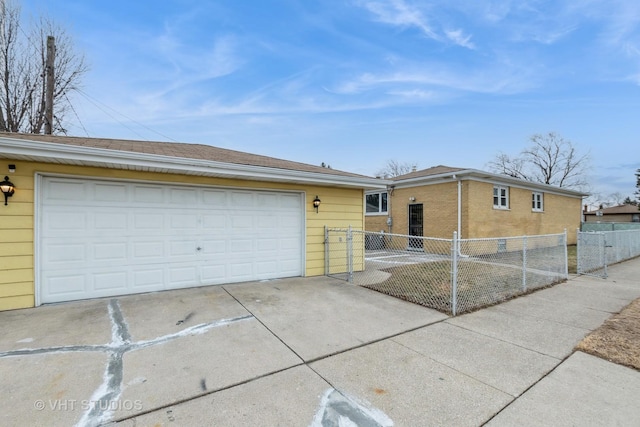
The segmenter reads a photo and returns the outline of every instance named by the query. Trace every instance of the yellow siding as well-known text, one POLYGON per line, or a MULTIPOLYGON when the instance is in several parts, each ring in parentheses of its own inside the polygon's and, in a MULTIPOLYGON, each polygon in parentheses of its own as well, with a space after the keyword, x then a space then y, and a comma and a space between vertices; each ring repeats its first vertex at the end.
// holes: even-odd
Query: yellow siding
POLYGON ((320 186, 190 176, 175 174, 166 174, 99 168, 14 161, 10 162, 16 165, 16 173, 10 175, 10 180, 16 185, 16 192, 9 200, 8 206, 0 206, 0 310, 33 307, 35 303, 34 238, 34 179, 36 173, 47 174, 62 174, 70 176, 105 178, 191 184, 209 186, 238 187, 303 192, 306 198, 306 231, 305 276, 324 275, 324 227, 352 227, 360 230, 364 229, 363 190, 320 186), (322 201, 317 214, 311 203, 316 194, 322 201))

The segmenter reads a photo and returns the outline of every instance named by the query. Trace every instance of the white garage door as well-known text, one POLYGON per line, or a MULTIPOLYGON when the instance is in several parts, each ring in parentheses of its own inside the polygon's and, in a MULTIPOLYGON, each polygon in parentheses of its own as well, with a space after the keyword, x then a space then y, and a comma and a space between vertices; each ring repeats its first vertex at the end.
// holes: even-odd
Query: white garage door
POLYGON ((300 193, 198 187, 44 177, 42 181, 39 206, 38 255, 40 302, 45 303, 262 279, 301 276, 303 272, 303 201, 300 193))

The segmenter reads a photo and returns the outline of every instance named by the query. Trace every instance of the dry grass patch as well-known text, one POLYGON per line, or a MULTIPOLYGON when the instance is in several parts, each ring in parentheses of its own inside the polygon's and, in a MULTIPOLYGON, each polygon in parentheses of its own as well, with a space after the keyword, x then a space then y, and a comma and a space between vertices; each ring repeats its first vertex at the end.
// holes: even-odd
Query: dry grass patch
POLYGON ((571 274, 577 274, 577 246, 575 245, 571 245, 567 246, 567 252, 568 272, 571 274))
MULTIPOLYGON (((366 287, 391 296, 439 310, 446 313, 451 314, 451 261, 436 261, 383 269, 392 275, 383 282, 367 285, 366 287)), ((512 266, 469 261, 460 261, 458 266, 457 312, 461 313, 501 302, 528 291, 522 288, 522 271, 512 266)), ((540 277, 527 271, 527 281, 536 287, 547 286, 552 283, 544 283, 540 285, 540 277)), ((549 277, 542 277, 543 281, 549 281, 549 277)))
POLYGON ((616 363, 640 370, 640 298, 634 301, 625 308, 619 313, 611 317, 599 328, 594 331, 586 337, 577 345, 576 349, 610 361, 616 363))

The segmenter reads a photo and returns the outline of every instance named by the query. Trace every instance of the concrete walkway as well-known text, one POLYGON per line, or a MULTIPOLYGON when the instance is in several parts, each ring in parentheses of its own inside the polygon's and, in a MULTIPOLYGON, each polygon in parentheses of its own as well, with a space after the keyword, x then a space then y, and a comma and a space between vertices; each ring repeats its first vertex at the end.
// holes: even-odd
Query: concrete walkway
POLYGON ((1 313, 0 362, 1 394, 0 425, 68 425, 261 426, 406 426, 619 425, 640 426, 640 372, 572 350, 588 333, 640 295, 640 258, 610 267, 608 279, 579 276, 564 283, 508 302, 454 318, 362 288, 326 278, 276 280, 92 301, 1 313), (101 408, 95 402, 111 402, 111 407, 101 408))

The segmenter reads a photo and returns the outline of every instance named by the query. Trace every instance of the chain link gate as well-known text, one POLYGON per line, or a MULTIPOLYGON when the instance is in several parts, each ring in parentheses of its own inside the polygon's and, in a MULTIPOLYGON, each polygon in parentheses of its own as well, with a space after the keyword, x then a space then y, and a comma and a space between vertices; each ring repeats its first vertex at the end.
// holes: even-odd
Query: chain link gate
POLYGON ((640 230, 601 231, 597 232, 590 231, 586 232, 582 232, 578 230, 577 257, 577 273, 605 278, 607 277, 607 266, 613 264, 629 259, 640 256, 640 230))

